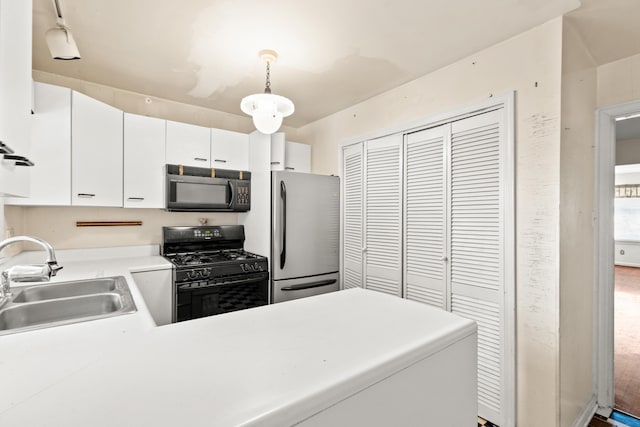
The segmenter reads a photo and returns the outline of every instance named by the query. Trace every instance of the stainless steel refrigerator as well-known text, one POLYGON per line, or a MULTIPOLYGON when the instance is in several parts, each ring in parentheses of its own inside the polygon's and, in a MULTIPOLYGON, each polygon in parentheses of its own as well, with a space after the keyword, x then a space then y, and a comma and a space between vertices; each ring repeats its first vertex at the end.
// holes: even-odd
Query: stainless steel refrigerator
POLYGON ((340 215, 339 178, 335 176, 328 176, 286 171, 273 171, 271 178, 271 302, 275 303, 339 290, 339 227, 340 215))

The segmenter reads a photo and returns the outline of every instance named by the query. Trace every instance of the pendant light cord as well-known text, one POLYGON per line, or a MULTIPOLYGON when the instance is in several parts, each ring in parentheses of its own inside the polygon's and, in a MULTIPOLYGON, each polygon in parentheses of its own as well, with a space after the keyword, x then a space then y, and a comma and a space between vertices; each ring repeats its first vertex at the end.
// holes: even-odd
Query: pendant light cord
POLYGON ((265 93, 271 93, 270 73, 270 61, 266 61, 266 80, 265 93))

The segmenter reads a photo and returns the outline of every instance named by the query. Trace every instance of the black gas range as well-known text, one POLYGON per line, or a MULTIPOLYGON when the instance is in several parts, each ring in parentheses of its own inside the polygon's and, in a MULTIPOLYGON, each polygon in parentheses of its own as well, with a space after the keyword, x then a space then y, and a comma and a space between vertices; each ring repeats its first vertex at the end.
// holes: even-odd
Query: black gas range
POLYGON ((269 277, 267 258, 244 250, 244 227, 240 225, 220 226, 163 227, 163 236, 162 255, 173 263, 173 321, 177 322, 249 308, 267 304, 269 277))

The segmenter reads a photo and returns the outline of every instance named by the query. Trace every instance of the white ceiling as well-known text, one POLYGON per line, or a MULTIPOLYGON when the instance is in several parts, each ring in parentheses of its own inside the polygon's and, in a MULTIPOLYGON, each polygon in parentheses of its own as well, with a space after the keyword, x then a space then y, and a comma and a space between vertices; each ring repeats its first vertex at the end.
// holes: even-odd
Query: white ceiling
MULTIPOLYGON (((183 0, 60 0, 67 25, 71 28, 83 58, 77 61, 55 61, 50 58, 44 39, 44 32, 55 24, 55 17, 52 0, 33 0, 33 68, 40 70, 153 96, 238 114, 241 97, 264 90, 264 65, 256 55, 260 49, 275 49, 281 56, 272 69, 272 92, 292 98, 297 111, 284 121, 287 126, 298 127, 350 106, 442 67, 578 7, 579 0, 303 0, 183 0)), ((596 3, 640 3, 636 0, 585 0, 590 9, 573 17, 580 32, 589 34, 589 24, 602 10, 596 3)), ((605 50, 593 54, 606 59, 612 54, 605 50)))

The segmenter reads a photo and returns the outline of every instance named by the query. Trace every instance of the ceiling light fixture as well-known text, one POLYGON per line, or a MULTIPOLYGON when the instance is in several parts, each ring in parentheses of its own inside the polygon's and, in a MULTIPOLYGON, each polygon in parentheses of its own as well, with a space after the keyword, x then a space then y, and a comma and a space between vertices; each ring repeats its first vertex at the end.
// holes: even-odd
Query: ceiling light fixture
POLYGON ((51 55, 53 59, 64 60, 71 60, 80 59, 80 54, 75 41, 69 27, 66 26, 62 13, 61 7, 58 0, 52 0, 53 2, 56 14, 56 26, 48 30, 45 34, 46 41, 51 55))
POLYGON ((264 93, 250 95, 242 99, 241 104, 241 109, 244 113, 253 117, 253 122, 257 130, 265 134, 274 134, 280 127, 284 117, 290 116, 295 110, 293 102, 285 97, 277 95, 271 93, 270 74, 270 65, 276 61, 278 54, 272 50, 263 50, 259 52, 260 58, 266 62, 266 84, 264 93))

